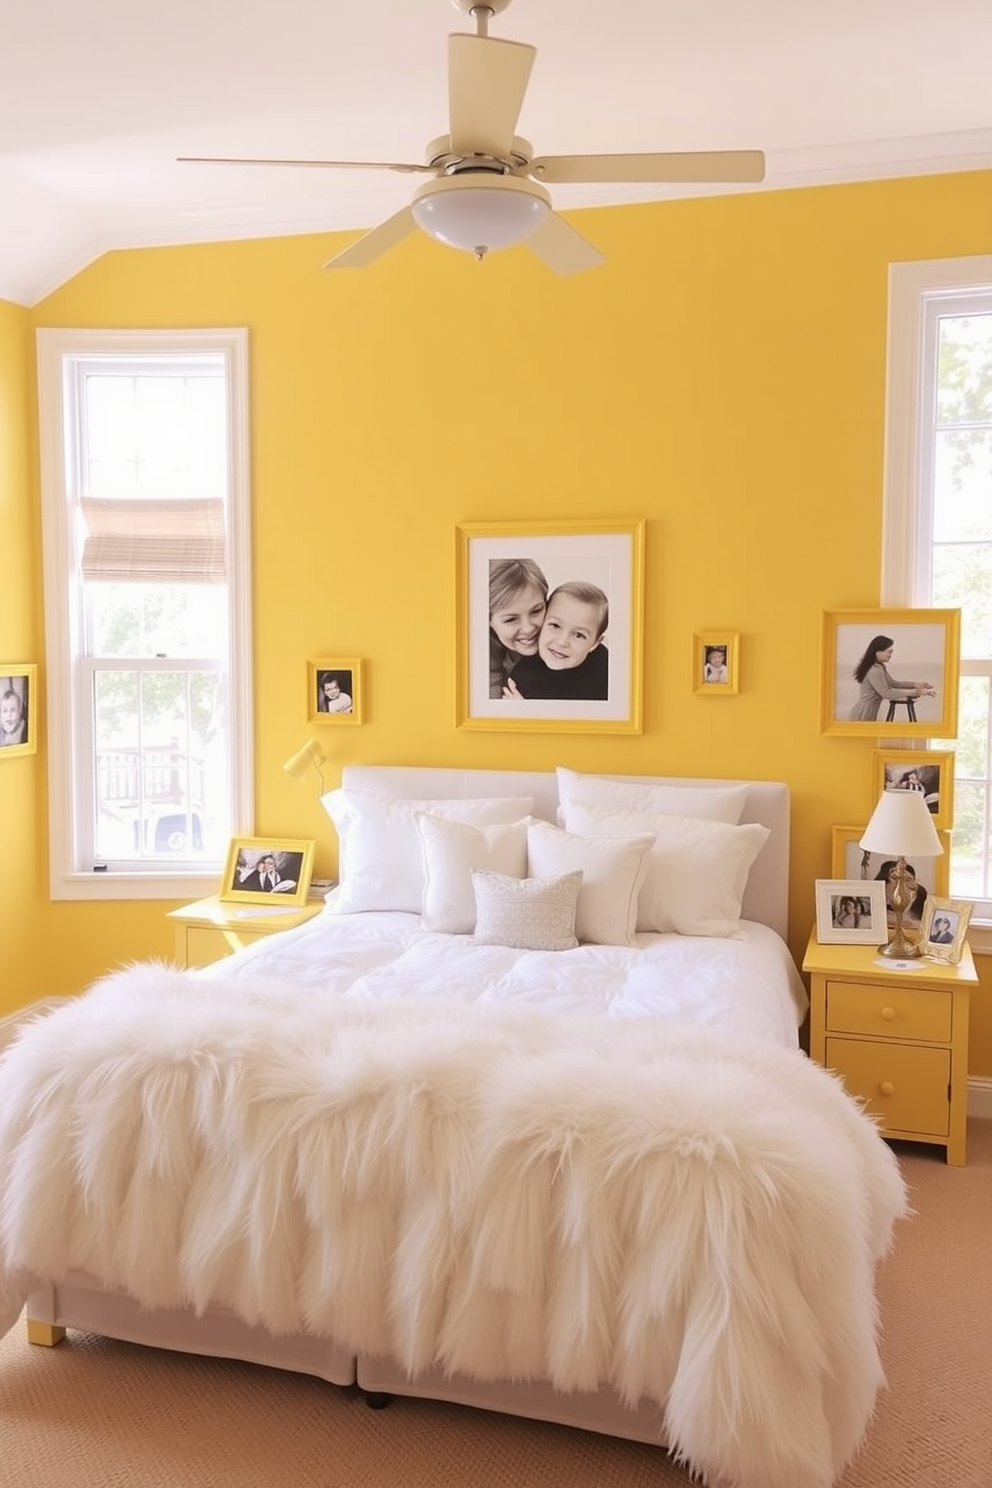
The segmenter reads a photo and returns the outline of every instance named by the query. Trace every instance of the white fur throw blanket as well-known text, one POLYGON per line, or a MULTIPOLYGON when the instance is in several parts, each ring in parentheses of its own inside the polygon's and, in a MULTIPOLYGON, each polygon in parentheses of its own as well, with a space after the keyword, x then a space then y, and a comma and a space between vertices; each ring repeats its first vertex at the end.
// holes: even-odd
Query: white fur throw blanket
POLYGON ((906 1200, 894 1157, 836 1080, 795 1052, 748 1045, 715 1030, 564 1017, 460 1003, 372 1004, 143 965, 129 968, 25 1028, 0 1059, 0 1326, 17 1318, 32 1276, 55 1280, 80 1267, 152 1308, 224 1304, 271 1331, 328 1334, 358 1354, 392 1353, 412 1375, 430 1364, 482 1378, 548 1378, 563 1392, 610 1386, 629 1402, 659 1401, 668 1443, 708 1479, 742 1488, 828 1488, 862 1438, 881 1381, 873 1273, 906 1200))

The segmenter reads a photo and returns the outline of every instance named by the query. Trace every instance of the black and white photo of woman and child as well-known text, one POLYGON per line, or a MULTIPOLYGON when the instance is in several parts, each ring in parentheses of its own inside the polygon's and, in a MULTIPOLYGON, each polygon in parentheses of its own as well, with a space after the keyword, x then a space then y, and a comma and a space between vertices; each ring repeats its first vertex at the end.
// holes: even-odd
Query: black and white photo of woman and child
POLYGON ((20 745, 28 743, 29 714, 28 677, 21 675, 0 677, 0 747, 20 745))
POLYGON ((940 802, 940 770, 938 766, 928 765, 909 767, 886 764, 885 769, 885 789, 914 792, 922 795, 929 811, 935 815, 939 812, 940 802))
POLYGON ((283 893, 295 891, 299 880, 303 855, 298 852, 278 852, 241 849, 238 854, 235 872, 234 890, 249 893, 283 893))
POLYGON ((609 598, 603 588, 587 579, 565 579, 552 585, 540 564, 529 558, 489 560, 489 608, 490 698, 604 701, 609 698, 609 658, 605 638, 609 620, 609 598))

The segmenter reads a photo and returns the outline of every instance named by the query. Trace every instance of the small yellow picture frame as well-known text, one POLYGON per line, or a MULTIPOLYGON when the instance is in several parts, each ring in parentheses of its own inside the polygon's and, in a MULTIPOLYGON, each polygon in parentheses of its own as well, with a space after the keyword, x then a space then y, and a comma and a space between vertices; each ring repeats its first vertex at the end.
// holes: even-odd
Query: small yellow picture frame
POLYGON ((363 722, 364 697, 361 660, 353 658, 318 658, 307 660, 307 672, 308 722, 324 724, 359 724, 363 722))
POLYGON ((708 631, 693 635, 693 649, 692 672, 693 691, 703 696, 715 697, 733 695, 738 693, 738 672, 739 634, 727 631, 708 631))
POLYGON ((37 667, 33 664, 0 662, 0 761, 36 753, 39 723, 39 702, 37 690, 37 667))
POLYGON ((936 751, 892 748, 880 748, 872 751, 871 800, 875 803, 884 790, 914 790, 923 795, 935 827, 941 829, 950 829, 953 821, 955 754, 953 750, 936 751))
POLYGON ((312 872, 315 846, 315 840, 248 837, 232 839, 229 847, 219 895, 220 901, 264 905, 274 911, 306 905, 312 872))

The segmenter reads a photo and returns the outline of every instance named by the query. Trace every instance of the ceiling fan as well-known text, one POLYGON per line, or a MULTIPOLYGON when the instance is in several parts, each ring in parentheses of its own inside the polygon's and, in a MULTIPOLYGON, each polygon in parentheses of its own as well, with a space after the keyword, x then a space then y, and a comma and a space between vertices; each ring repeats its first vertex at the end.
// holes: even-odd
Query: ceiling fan
POLYGON ((452 0, 456 6, 475 20, 477 33, 449 35, 449 133, 429 143, 423 164, 412 163, 179 157, 184 161, 345 169, 382 169, 430 176, 413 192, 412 202, 326 262, 325 268, 364 268, 419 227, 439 242, 471 252, 480 261, 491 251, 523 242, 554 272, 566 274, 598 265, 604 256, 553 210, 546 183, 756 183, 764 178, 764 155, 759 151, 534 156, 530 143, 514 134, 536 53, 534 46, 488 36, 489 20, 508 6, 511 0, 452 0))

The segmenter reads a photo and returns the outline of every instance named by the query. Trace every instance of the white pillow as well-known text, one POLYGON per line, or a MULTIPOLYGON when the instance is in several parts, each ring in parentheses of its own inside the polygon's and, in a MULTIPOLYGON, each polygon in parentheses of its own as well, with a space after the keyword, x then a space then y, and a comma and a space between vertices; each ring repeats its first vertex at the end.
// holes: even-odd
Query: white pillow
POLYGON ((527 827, 528 874, 533 877, 546 877, 581 869, 582 879, 576 915, 576 933, 580 942, 608 945, 631 946, 636 928, 638 896, 647 868, 648 851, 654 840, 653 835, 629 833, 619 840, 620 834, 581 836, 538 820, 531 820, 527 827))
POLYGON ((411 799, 395 798, 341 787, 324 795, 320 800, 336 828, 339 840, 339 890, 333 907, 335 913, 390 911, 421 912, 424 892, 424 872, 422 846, 415 819, 418 811, 479 826, 522 820, 533 808, 533 797, 504 797, 465 799, 411 799))
POLYGON ((455 934, 471 934, 475 927, 476 901, 472 878, 473 869, 487 870, 515 879, 523 879, 527 872, 527 823, 523 821, 479 827, 418 811, 414 818, 422 841, 425 882, 421 926, 424 930, 455 934))
POLYGON ((658 813, 613 811, 575 801, 567 809, 567 824, 571 830, 613 838, 651 830, 655 840, 647 855, 646 875, 640 891, 637 915, 637 930, 715 937, 728 937, 739 928, 741 904, 750 868, 771 832, 760 824, 737 825, 658 813))
POLYGON ((646 811, 721 821, 733 824, 739 823, 744 810, 748 789, 745 784, 725 786, 702 786, 659 784, 644 784, 611 780, 605 777, 583 774, 559 766, 556 771, 562 824, 566 807, 574 800, 617 810, 646 811))
POLYGON ((539 951, 556 951, 574 949, 578 943, 575 933, 576 908, 582 877, 578 871, 547 879, 517 879, 485 871, 473 870, 472 877, 476 901, 476 927, 474 937, 476 943, 539 951))

